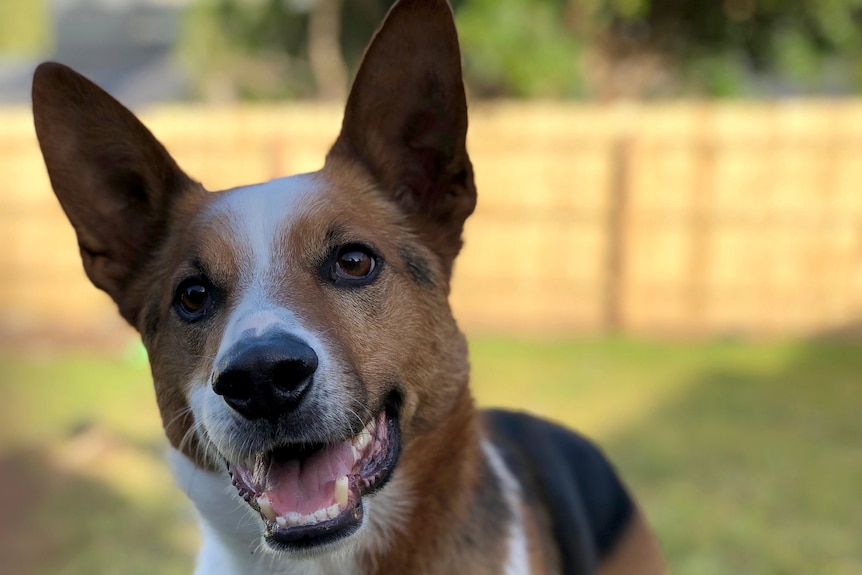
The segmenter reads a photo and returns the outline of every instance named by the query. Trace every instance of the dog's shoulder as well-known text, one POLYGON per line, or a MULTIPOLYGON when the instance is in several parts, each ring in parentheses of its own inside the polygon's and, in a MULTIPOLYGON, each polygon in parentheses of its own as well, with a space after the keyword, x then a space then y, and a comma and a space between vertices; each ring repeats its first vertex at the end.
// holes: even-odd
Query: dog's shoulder
POLYGON ((490 439, 522 487, 526 505, 539 505, 547 515, 565 573, 579 573, 582 569, 594 566, 613 550, 635 513, 635 506, 612 465, 599 448, 584 436, 558 425, 524 413, 500 410, 485 410, 483 414, 484 425, 490 439))

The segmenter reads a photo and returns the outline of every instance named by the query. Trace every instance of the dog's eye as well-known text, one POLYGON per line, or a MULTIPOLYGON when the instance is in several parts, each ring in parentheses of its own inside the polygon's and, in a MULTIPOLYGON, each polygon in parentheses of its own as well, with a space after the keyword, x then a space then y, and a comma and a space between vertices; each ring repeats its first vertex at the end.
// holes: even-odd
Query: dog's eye
POLYGON ((341 248, 337 253, 334 264, 334 279, 338 280, 357 281, 370 281, 377 270, 377 262, 375 258, 366 247, 359 245, 349 245, 341 248))
POLYGON ((183 318, 189 321, 197 319, 204 315, 212 302, 212 290, 208 283, 198 278, 187 280, 181 283, 177 290, 176 299, 176 305, 178 310, 183 318))
POLYGON ((339 253, 336 262, 336 272, 341 278, 348 279, 355 279, 367 277, 374 270, 375 264, 374 260, 368 253, 356 248, 348 248, 339 253))

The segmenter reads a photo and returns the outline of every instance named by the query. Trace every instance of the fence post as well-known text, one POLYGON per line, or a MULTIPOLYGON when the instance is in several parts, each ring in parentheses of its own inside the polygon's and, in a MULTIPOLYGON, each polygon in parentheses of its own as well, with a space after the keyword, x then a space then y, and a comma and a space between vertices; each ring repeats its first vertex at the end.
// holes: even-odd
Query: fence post
POLYGON ((604 294, 603 327, 607 333, 618 333, 626 330, 625 304, 625 288, 627 261, 627 237, 630 184, 631 159, 633 147, 630 134, 620 134, 611 142, 611 177, 608 200, 607 219, 607 241, 604 277, 604 294))
POLYGON ((713 242, 715 181, 718 143, 699 133, 692 148, 697 155, 697 185, 690 191, 693 195, 689 218, 689 230, 691 247, 687 283, 687 319, 680 328, 695 335, 702 335, 708 332, 710 327, 707 320, 709 313, 709 271, 711 264, 712 240, 713 242))

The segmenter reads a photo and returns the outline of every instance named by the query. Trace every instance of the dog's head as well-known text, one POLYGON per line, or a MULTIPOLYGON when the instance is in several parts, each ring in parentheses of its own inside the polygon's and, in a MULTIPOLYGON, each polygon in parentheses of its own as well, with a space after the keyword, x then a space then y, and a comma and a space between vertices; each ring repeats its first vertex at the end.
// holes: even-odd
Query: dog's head
POLYGON ((165 431, 172 445, 203 467, 221 474, 260 515, 262 531, 272 547, 289 550, 321 548, 356 531, 363 523, 363 502, 399 470, 402 448, 440 424, 464 396, 467 377, 466 347, 449 310, 447 299, 453 261, 460 248, 463 223, 475 205, 474 179, 465 147, 467 120, 459 50, 451 12, 444 0, 401 0, 369 45, 349 96, 341 132, 320 171, 211 194, 187 176, 133 114, 89 81, 60 64, 43 64, 36 72, 33 88, 34 122, 53 188, 75 230, 87 276, 114 299, 123 317, 139 330, 148 352, 165 431))

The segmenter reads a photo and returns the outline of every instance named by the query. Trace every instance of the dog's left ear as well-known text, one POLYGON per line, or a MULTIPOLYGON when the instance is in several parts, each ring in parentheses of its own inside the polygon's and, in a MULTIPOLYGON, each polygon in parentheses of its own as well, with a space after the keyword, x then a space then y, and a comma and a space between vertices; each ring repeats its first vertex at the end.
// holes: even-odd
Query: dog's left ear
POLYGON ((445 0, 401 0, 394 5, 366 51, 349 96, 341 132, 329 156, 360 160, 371 172, 387 195, 394 200, 408 217, 413 228, 440 257, 448 274, 462 244, 461 235, 464 222, 474 209, 476 198, 472 167, 466 150, 467 108, 461 70, 461 57, 452 11, 445 0))
POLYGON ((32 94, 35 128, 52 186, 59 201, 75 230, 85 271, 92 282, 115 300, 122 316, 131 324, 137 327, 143 292, 150 284, 147 267, 162 245, 171 219, 177 217, 174 208, 181 196, 206 196, 203 188, 183 173, 165 149, 132 113, 95 84, 62 64, 48 62, 40 65, 34 75, 32 94))

